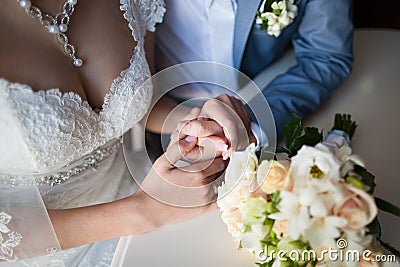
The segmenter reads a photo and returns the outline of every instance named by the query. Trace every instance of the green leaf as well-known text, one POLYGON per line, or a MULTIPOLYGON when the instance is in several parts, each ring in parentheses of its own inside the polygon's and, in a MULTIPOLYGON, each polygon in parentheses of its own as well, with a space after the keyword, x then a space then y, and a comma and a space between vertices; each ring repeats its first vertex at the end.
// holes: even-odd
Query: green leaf
POLYGON ((379 221, 377 217, 368 225, 369 232, 374 235, 375 235, 377 239, 380 239, 381 237, 381 226, 379 221))
POLYGON ((375 180, 375 176, 368 171, 363 167, 358 165, 355 165, 353 171, 358 175, 361 177, 361 182, 366 186, 369 188, 368 193, 373 194, 376 185, 374 181, 375 180))
POLYGON ((301 140, 302 144, 303 145, 314 146, 322 141, 323 137, 322 132, 323 131, 319 132, 318 128, 314 127, 308 127, 304 128, 304 135, 302 135, 299 139, 301 140))
POLYGON ((387 250, 391 252, 393 254, 400 258, 400 251, 395 248, 389 244, 379 239, 380 240, 378 240, 381 245, 387 250))
POLYGON ((256 155, 259 161, 260 162, 264 160, 271 160, 277 158, 275 157, 277 152, 276 151, 277 148, 270 146, 264 146, 260 148, 260 149, 256 151, 256 155))
POLYGON ((271 201, 275 207, 276 206, 280 203, 281 200, 280 195, 280 191, 276 191, 276 192, 272 194, 271 199, 271 201))
POLYGON ((303 127, 301 121, 301 119, 297 114, 293 113, 292 114, 291 118, 288 122, 288 123, 283 126, 283 135, 284 141, 288 150, 292 150, 291 147, 292 149, 293 144, 298 137, 300 137, 303 131, 303 127))
POLYGON ((260 27, 260 30, 263 31, 267 30, 268 28, 268 24, 265 22, 263 22, 260 27))
POLYGON ((279 154, 280 153, 290 154, 289 153, 290 151, 286 148, 281 146, 277 146, 279 147, 276 147, 275 153, 279 154))
POLYGON ((257 158, 260 160, 261 154, 261 150, 257 150, 255 153, 257 158))
POLYGON ((322 142, 323 138, 322 130, 321 132, 315 127, 306 127, 304 130, 305 134, 303 135, 304 137, 304 143, 305 145, 314 146, 319 143, 322 142))
POLYGON ((319 132, 318 128, 312 127, 307 127, 303 129, 305 130, 303 135, 296 138, 290 148, 290 152, 289 155, 290 157, 296 155, 303 145, 312 146, 314 146, 322 141, 323 137, 322 132, 319 132))
POLYGON ((279 16, 281 14, 281 10, 274 10, 271 12, 277 16, 279 16))
POLYGON ((272 7, 271 7, 273 2, 277 2, 277 0, 266 0, 264 7, 264 12, 270 12, 272 11, 272 7))
MULTIPOLYGON (((297 154, 297 152, 303 145, 314 146, 320 142, 321 142, 323 138, 322 131, 320 132, 318 128, 312 127, 308 127, 304 128, 301 121, 300 117, 293 112, 291 118, 288 123, 284 125, 283 130, 283 134, 284 140, 289 157, 291 157, 297 154), (302 135, 303 131, 305 133, 302 135)), ((280 150, 286 152, 283 148, 280 150)))
POLYGON ((394 205, 393 204, 382 199, 377 197, 375 197, 375 201, 378 208, 383 211, 389 213, 398 217, 400 217, 400 208, 394 205))
POLYGON ((334 124, 332 130, 339 130, 343 131, 348 134, 348 135, 351 140, 354 135, 357 127, 357 126, 356 122, 351 119, 351 115, 349 114, 337 114, 335 115, 334 124))
POLYGON ((256 262, 256 264, 260 267, 271 267, 274 262, 272 261, 268 261, 270 262, 266 262, 262 263, 256 262))

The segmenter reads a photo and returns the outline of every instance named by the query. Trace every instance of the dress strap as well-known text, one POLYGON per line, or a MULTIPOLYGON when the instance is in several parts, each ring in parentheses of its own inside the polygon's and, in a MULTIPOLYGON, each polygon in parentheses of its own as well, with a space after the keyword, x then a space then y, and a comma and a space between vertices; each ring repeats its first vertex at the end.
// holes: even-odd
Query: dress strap
POLYGON ((128 25, 132 32, 132 35, 135 41, 139 42, 143 41, 147 31, 155 32, 155 25, 162 22, 163 17, 166 10, 164 0, 120 0, 120 9, 124 14, 124 18, 128 21, 128 25))

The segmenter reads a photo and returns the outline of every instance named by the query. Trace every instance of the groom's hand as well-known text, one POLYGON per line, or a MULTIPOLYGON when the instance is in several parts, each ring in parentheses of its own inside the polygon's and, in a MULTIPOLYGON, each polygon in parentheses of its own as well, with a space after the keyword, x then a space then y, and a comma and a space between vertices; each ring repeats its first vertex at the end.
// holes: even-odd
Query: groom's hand
POLYGON ((197 120, 190 120, 182 129, 180 134, 202 138, 213 136, 222 137, 228 141, 229 151, 239 150, 243 149, 256 140, 251 130, 251 120, 242 102, 238 99, 229 95, 223 94, 214 99, 208 100, 204 105, 201 110, 197 120))
POLYGON ((219 126, 217 122, 203 118, 199 117, 201 110, 200 108, 193 108, 189 114, 178 124, 175 131, 171 135, 171 140, 170 145, 178 141, 178 140, 185 139, 189 141, 195 141, 195 146, 191 150, 186 153, 184 158, 181 159, 184 161, 191 162, 191 163, 208 161, 215 158, 221 157, 223 152, 226 152, 228 149, 228 142, 223 133, 223 129, 219 126), (186 127, 189 123, 193 133, 200 133, 197 131, 202 131, 200 127, 211 127, 217 129, 219 129, 219 133, 215 132, 215 134, 211 136, 201 136, 201 134, 190 135, 183 134, 182 129, 186 127))

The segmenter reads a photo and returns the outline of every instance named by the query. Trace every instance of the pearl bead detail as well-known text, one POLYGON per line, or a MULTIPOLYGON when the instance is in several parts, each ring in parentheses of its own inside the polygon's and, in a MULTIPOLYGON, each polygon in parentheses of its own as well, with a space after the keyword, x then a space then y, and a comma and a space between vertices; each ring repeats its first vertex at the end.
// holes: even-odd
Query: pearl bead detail
POLYGON ((27 0, 20 0, 19 3, 22 8, 30 8, 31 6, 31 1, 27 0))
POLYGON ((79 0, 64 0, 64 4, 62 6, 61 11, 54 15, 52 15, 45 13, 40 9, 36 6, 34 6, 30 0, 17 0, 18 4, 23 8, 24 8, 26 13, 31 17, 38 20, 42 26, 46 28, 49 32, 57 37, 57 42, 61 45, 63 49, 65 54, 71 58, 74 66, 79 67, 83 66, 83 60, 76 57, 76 50, 74 46, 70 43, 67 34, 69 24, 76 5, 79 0))
POLYGON ((59 29, 57 25, 50 25, 48 29, 50 33, 55 34, 59 33, 59 29))
POLYGON ((68 30, 68 26, 65 24, 60 24, 59 27, 58 26, 60 32, 66 32, 68 30))
POLYGON ((78 59, 74 59, 73 64, 73 65, 77 67, 81 67, 83 63, 83 61, 81 59, 77 58, 78 59))

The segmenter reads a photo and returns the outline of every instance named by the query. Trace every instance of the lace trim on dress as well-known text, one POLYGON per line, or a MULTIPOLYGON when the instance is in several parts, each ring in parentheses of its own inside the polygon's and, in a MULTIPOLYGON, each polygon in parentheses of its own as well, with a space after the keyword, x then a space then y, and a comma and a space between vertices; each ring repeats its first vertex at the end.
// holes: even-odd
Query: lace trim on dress
POLYGON ((155 1, 150 1, 151 5, 147 7, 147 9, 145 13, 147 17, 147 21, 146 26, 147 30, 153 32, 157 29, 155 27, 157 23, 161 23, 163 19, 163 17, 166 11, 164 0, 153 0, 155 1))
POLYGON ((64 165, 77 159, 77 155, 86 155, 98 146, 95 141, 95 134, 98 115, 92 110, 87 102, 82 100, 79 95, 72 93, 68 93, 62 94, 59 89, 53 89, 34 92, 31 87, 22 84, 16 83, 5 82, 4 88, 9 100, 17 114, 18 120, 22 123, 28 145, 33 157, 38 164, 37 168, 58 167, 58 164, 64 165))
POLYGON ((142 1, 144 0, 120 0, 120 8, 124 13, 124 17, 128 22, 129 27, 132 31, 132 35, 136 41, 140 41, 139 40, 138 36, 145 36, 145 30, 155 32, 155 25, 162 22, 165 11, 166 12, 164 0, 142 1))
POLYGON ((0 212, 0 260, 3 260, 9 262, 14 262, 18 260, 18 258, 14 253, 14 248, 21 244, 22 236, 17 232, 11 230, 7 225, 12 219, 12 216, 4 212, 0 212), (5 238, 5 235, 7 235, 7 238, 5 238))
POLYGON ((18 260, 18 263, 23 266, 30 267, 50 267, 59 266, 64 267, 63 254, 58 248, 54 247, 51 247, 46 250, 48 259, 49 262, 45 263, 41 262, 39 263, 34 259, 32 258, 28 260, 22 259, 18 260))
POLYGON ((138 11, 140 10, 138 6, 139 5, 133 4, 130 2, 135 2, 135 0, 121 0, 120 3, 120 10, 124 12, 123 13, 124 18, 128 21, 128 26, 131 30, 135 41, 139 43, 139 33, 141 33, 141 31, 139 31, 139 26, 141 26, 139 22, 140 20, 139 13, 138 11))

